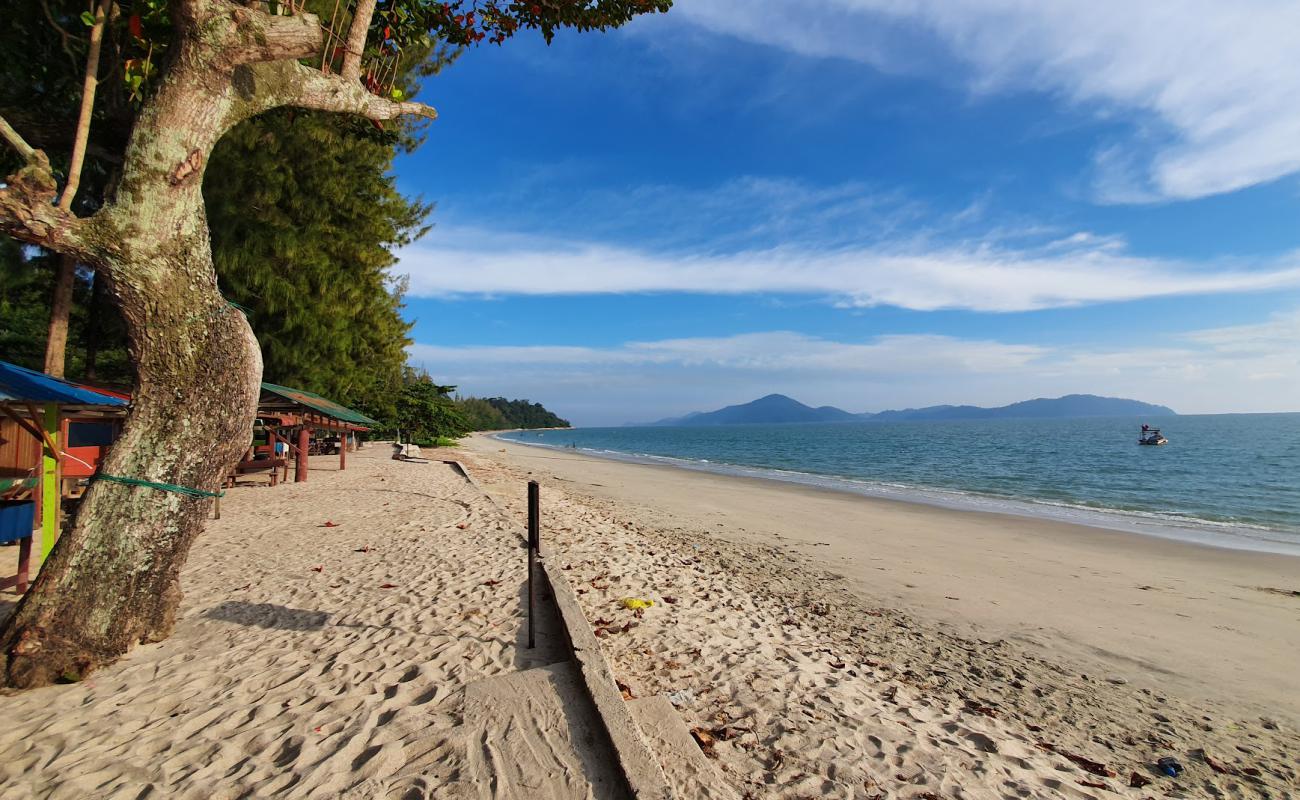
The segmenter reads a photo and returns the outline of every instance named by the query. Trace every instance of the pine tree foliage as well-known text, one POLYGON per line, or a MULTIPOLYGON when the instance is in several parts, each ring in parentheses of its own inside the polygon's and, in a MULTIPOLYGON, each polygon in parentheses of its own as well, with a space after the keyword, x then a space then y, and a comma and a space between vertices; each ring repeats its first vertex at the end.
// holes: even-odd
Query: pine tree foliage
POLYGON ((214 152, 204 188, 212 233, 214 258, 222 288, 229 299, 245 307, 262 346, 265 378, 274 382, 308 389, 380 416, 392 413, 393 396, 401 385, 409 325, 401 316, 403 285, 387 273, 395 261, 391 251, 421 235, 431 206, 401 196, 389 171, 396 147, 395 137, 347 117, 286 110, 248 121, 227 135, 214 152))

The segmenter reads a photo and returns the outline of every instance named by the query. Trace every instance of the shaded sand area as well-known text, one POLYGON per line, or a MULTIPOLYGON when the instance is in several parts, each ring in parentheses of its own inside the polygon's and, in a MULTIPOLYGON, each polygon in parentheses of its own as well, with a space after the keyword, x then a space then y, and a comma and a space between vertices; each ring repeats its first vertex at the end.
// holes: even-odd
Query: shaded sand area
POLYGON ((1300 670, 1299 562, 1285 557, 1225 551, 1029 519, 880 501, 768 482, 602 460, 475 437, 463 447, 472 474, 520 520, 523 513, 523 479, 542 481, 544 549, 576 588, 619 679, 638 697, 668 693, 730 784, 743 796, 888 798, 1151 797, 1286 798, 1300 796, 1300 670), (1177 780, 1160 775, 1152 765, 1170 755, 1187 769, 1177 780), (639 617, 619 602, 627 596, 655 600, 639 617))
POLYGON ((351 455, 345 473, 329 457, 314 458, 309 483, 233 489, 195 547, 183 575, 184 601, 174 635, 163 643, 139 647, 120 663, 81 682, 0 698, 0 798, 489 797, 620 797, 624 792, 574 668, 565 658, 554 616, 540 619, 537 650, 524 649, 523 589, 526 571, 521 527, 507 523, 497 508, 460 474, 441 462, 419 465, 391 461, 389 448, 378 443, 351 455))

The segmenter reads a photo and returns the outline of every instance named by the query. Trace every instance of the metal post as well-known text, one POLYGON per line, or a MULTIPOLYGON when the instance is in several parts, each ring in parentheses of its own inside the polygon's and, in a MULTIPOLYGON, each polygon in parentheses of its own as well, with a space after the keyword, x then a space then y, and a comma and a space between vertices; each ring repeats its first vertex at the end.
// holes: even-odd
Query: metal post
POLYGON ((539 504, 539 485, 537 481, 533 480, 528 483, 528 524, 529 546, 540 555, 539 504))
POLYGON ((539 535, 538 531, 539 487, 537 481, 529 481, 528 486, 528 648, 532 649, 535 645, 535 560, 538 554, 539 535))

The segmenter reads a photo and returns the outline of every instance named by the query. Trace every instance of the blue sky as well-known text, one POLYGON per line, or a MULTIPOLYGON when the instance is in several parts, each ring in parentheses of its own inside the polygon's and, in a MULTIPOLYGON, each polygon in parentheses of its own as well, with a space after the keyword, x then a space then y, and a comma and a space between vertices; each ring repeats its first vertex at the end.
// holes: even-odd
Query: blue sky
POLYGON ((402 252, 396 272, 410 276, 408 311, 415 324, 411 361, 468 393, 529 397, 582 424, 623 424, 740 402, 774 391, 855 411, 944 403, 996 404, 1079 391, 1135 397, 1189 412, 1300 410, 1300 85, 1287 32, 1300 29, 1300 9, 1277 1, 1023 4, 1015 0, 679 0, 673 11, 608 34, 561 34, 550 47, 531 37, 473 51, 426 84, 419 98, 440 109, 424 146, 395 165, 402 190, 437 202, 432 232, 402 252))

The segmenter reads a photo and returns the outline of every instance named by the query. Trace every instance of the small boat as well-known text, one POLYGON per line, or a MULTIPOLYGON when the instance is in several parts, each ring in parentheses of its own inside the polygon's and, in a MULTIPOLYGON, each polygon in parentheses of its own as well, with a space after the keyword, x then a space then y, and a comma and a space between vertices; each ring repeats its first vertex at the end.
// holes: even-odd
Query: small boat
POLYGON ((1168 440, 1163 436, 1158 428, 1152 428, 1148 425, 1144 424, 1142 427, 1142 431, 1137 443, 1141 445, 1155 446, 1168 444, 1168 440))

